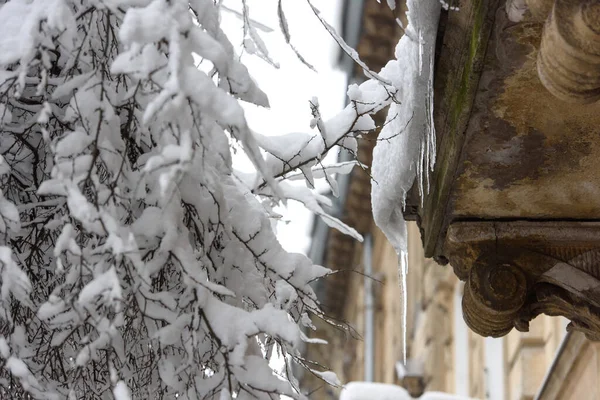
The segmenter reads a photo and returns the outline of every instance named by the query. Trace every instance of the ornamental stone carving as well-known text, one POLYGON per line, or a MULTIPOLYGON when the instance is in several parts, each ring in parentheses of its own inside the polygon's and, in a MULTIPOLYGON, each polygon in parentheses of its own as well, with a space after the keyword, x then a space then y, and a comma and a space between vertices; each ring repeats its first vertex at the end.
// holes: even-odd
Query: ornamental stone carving
POLYGON ((465 288, 463 300, 463 312, 465 320, 472 329, 484 336, 500 337, 505 335, 512 330, 516 318, 525 303, 527 292, 527 280, 523 271, 514 265, 502 263, 498 264, 491 260, 486 261, 477 260, 471 268, 465 288))
POLYGON ((569 329, 581 331, 591 340, 600 340, 600 223, 564 222, 522 222, 459 222, 450 226, 446 243, 450 261, 459 277, 466 281, 462 305, 466 323, 474 331, 483 336, 502 337, 515 328, 520 331, 528 331, 530 321, 540 314, 556 316, 560 315, 572 320, 569 329))
POLYGON ((407 209, 420 226, 425 255, 442 264, 451 264, 457 277, 466 283, 463 304, 465 319, 474 331, 485 336, 503 336, 512 329, 527 330, 529 321, 540 313, 565 316, 572 321, 572 329, 583 331, 589 338, 600 338, 600 302, 600 115, 600 0, 460 0, 459 11, 446 13, 440 21, 438 54, 436 59, 434 116, 438 148, 436 166, 430 177, 430 190, 421 203, 407 209))
MULTIPOLYGON (((546 88, 557 97, 569 102, 586 103, 594 102, 600 99, 600 0, 556 0, 545 23, 538 58, 538 72, 540 79, 546 88)), ((534 18, 538 18, 548 11, 549 2, 545 0, 529 0, 530 12, 534 18)))

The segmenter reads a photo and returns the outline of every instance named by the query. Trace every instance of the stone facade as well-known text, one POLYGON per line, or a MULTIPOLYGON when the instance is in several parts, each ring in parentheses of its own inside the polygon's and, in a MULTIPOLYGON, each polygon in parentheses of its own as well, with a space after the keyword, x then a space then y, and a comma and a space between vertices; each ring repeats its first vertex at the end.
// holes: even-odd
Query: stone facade
MULTIPOLYGON (((477 399, 504 400, 525 400, 600 399, 600 344, 587 340, 583 333, 566 331, 567 321, 561 317, 541 316, 532 321, 529 332, 524 333, 514 330, 502 339, 484 338, 469 330, 462 318, 461 303, 463 286, 454 275, 450 266, 443 267, 424 257, 418 228, 415 223, 409 223, 409 265, 408 284, 407 351, 408 364, 418 366, 424 391, 441 391, 460 394, 477 399)), ((374 301, 373 347, 374 381, 401 385, 406 384, 397 374, 397 365, 402 362, 402 298, 397 267, 397 256, 382 234, 374 226, 371 231, 372 239, 372 282, 374 301)), ((329 340, 329 345, 310 344, 307 348, 307 358, 316 360, 321 366, 332 369, 343 383, 365 380, 366 337, 365 312, 365 277, 358 273, 346 274, 348 282, 342 313, 339 318, 348 324, 347 329, 320 324, 314 336, 329 340)), ((311 393, 310 399, 337 399, 340 390, 326 385, 315 376, 305 373, 302 383, 303 391, 311 393)), ((364 248, 361 244, 354 249, 352 269, 360 272, 364 270, 364 248)))

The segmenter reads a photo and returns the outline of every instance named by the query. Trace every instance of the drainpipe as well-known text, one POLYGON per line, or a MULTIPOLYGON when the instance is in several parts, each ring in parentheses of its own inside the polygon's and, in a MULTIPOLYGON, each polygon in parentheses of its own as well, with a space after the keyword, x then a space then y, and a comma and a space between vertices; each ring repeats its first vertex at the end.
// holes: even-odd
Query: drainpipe
POLYGON ((366 234, 364 238, 364 248, 363 252, 364 262, 364 279, 365 313, 365 357, 364 362, 365 378, 363 379, 367 382, 374 382, 374 300, 372 282, 372 239, 370 234, 366 234))
POLYGON ((539 389, 534 399, 536 400, 540 400, 544 397, 543 395, 551 379, 551 377, 557 368, 557 366, 562 355, 566 350, 569 343, 572 339, 572 332, 568 330, 563 337, 550 366, 547 370, 539 389))
POLYGON ((498 338, 486 337, 484 342, 485 350, 484 356, 485 364, 485 376, 486 380, 485 385, 486 395, 486 399, 491 400, 505 400, 505 384, 504 379, 505 375, 504 364, 504 338, 498 338))
POLYGON ((470 393, 469 376, 469 346, 468 329, 462 315, 462 307, 461 303, 464 290, 464 283, 459 281, 455 289, 454 300, 454 330, 455 334, 454 347, 455 390, 456 394, 461 396, 468 397, 470 393))

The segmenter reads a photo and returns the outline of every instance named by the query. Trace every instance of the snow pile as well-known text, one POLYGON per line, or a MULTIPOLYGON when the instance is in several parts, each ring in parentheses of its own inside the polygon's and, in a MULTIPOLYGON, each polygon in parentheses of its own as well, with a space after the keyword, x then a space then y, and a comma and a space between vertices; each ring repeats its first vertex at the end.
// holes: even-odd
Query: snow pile
MULTIPOLYGON (((352 382, 345 385, 340 395, 340 400, 413 400, 409 393, 402 387, 390 384, 365 382, 352 382)), ((456 395, 439 392, 425 392, 418 400, 471 400, 465 397, 456 395)))
POLYGON ((340 400, 411 400, 412 398, 405 389, 399 386, 390 384, 365 382, 351 382, 346 384, 340 394, 340 400))

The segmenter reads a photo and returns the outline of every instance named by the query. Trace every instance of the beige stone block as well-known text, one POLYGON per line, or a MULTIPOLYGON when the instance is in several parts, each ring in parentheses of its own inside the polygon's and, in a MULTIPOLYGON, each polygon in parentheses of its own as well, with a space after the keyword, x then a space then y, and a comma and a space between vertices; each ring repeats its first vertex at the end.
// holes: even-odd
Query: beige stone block
POLYGON ((429 322, 430 320, 428 313, 422 313, 417 316, 416 321, 415 332, 412 344, 411 345, 411 356, 419 358, 418 357, 426 352, 426 348, 430 335, 430 333, 428 328, 430 324, 429 322))
POLYGON ((598 399, 600 395, 598 379, 599 373, 599 368, 598 345, 590 342, 585 342, 582 347, 571 348, 572 352, 565 357, 564 360, 569 360, 568 363, 559 362, 560 372, 553 377, 548 383, 554 387, 543 399, 556 400, 577 400, 598 399))
POLYGON ((506 355, 505 355, 508 366, 509 365, 513 364, 515 357, 516 353, 520 347, 521 339, 521 332, 517 331, 513 329, 505 338, 506 348, 506 355))
POLYGON ((483 383, 485 382, 484 347, 484 338, 472 332, 469 332, 469 372, 470 394, 473 398, 483 398, 484 388, 483 383))
POLYGON ((522 347, 509 373, 508 385, 509 393, 509 400, 519 400, 532 399, 538 391, 546 372, 547 366, 545 355, 544 348, 539 346, 533 347, 522 347))
POLYGON ((427 304, 431 302, 438 288, 438 287, 444 276, 444 268, 437 266, 431 266, 425 270, 423 281, 423 296, 424 300, 427 304))
POLYGON ((511 365, 514 361, 516 355, 523 346, 542 346, 545 342, 545 316, 535 318, 531 323, 530 321, 529 332, 520 332, 513 329, 506 337, 507 343, 507 351, 506 355, 508 364, 511 365))
POLYGON ((424 252, 421 237, 417 223, 413 221, 409 221, 407 224, 408 251, 409 255, 409 263, 414 262, 418 264, 423 265, 424 261, 424 252))
POLYGON ((549 361, 553 359, 556 353, 559 344, 558 337, 558 324, 556 318, 550 317, 545 317, 545 326, 544 347, 546 360, 549 361))
POLYGON ((529 342, 544 343, 544 333, 545 323, 544 318, 549 318, 545 316, 540 317, 536 318, 530 322, 529 328, 529 332, 525 332, 521 333, 523 340, 529 343, 529 342))

